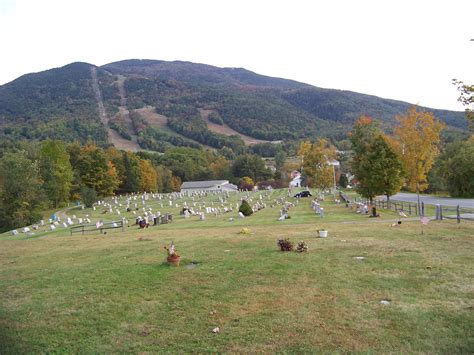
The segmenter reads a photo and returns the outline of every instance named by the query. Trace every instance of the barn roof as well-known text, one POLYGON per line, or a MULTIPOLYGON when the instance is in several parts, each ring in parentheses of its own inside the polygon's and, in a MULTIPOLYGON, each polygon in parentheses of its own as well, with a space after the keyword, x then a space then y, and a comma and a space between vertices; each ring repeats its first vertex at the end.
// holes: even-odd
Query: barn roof
POLYGON ((222 185, 229 184, 229 180, 210 180, 206 181, 190 181, 182 183, 181 188, 182 189, 191 189, 208 188, 213 187, 217 185, 222 185))

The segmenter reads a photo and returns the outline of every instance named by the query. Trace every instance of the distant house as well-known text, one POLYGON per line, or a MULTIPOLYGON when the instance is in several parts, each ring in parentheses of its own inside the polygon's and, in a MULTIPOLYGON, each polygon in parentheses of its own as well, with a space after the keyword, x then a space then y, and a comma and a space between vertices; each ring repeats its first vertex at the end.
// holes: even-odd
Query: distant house
POLYGON ((238 187, 232 184, 227 180, 211 180, 207 181, 194 181, 184 182, 181 186, 181 192, 199 192, 204 191, 217 192, 221 191, 223 192, 228 191, 226 192, 238 191, 238 187))
POLYGON ((292 179, 289 184, 290 187, 301 187, 302 185, 302 178, 301 173, 297 171, 293 171, 291 174, 291 177, 292 179))

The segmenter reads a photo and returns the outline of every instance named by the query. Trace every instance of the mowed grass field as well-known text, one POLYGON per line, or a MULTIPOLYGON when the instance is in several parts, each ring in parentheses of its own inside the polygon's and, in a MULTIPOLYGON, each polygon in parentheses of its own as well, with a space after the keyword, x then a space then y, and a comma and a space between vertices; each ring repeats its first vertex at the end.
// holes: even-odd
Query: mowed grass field
MULTIPOLYGON (((134 225, 102 235, 97 233, 70 235, 67 229, 27 236, 0 235, 0 354, 50 352, 271 352, 393 352, 470 353, 474 352, 474 241, 474 222, 433 221, 421 231, 421 222, 404 220, 398 228, 389 226, 398 218, 393 212, 381 211, 381 218, 372 219, 329 201, 323 203, 325 218, 319 218, 311 209, 310 199, 302 199, 298 205, 290 210, 291 219, 278 222, 280 205, 270 206, 286 191, 277 191, 262 196, 268 207, 249 218, 237 219, 236 211, 201 221, 196 217, 185 219, 176 213, 179 209, 173 204, 174 221, 170 224, 139 229, 134 225), (295 244, 302 239, 310 246, 308 253, 280 252, 275 241, 281 238, 290 238, 295 244), (179 267, 170 267, 165 263, 166 253, 163 249, 173 240, 182 259, 179 267), (324 227, 330 232, 328 238, 317 238, 317 229, 324 227), (239 234, 243 227, 250 228, 251 235, 239 234), (381 304, 381 300, 390 300, 390 305, 381 304), (211 332, 218 326, 220 333, 211 332)), ((90 215, 94 218, 112 218, 98 210, 71 210, 67 214, 90 215)), ((209 204, 217 197, 211 196, 203 199, 209 204)))

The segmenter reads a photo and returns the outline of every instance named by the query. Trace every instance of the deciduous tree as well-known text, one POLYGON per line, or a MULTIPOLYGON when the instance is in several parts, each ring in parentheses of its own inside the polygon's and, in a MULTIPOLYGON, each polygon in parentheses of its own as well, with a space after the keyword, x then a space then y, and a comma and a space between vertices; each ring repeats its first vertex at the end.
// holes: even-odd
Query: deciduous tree
POLYGON ((302 142, 298 153, 303 165, 303 170, 308 186, 314 186, 324 191, 333 186, 334 175, 333 166, 330 164, 332 160, 336 158, 336 151, 335 147, 330 145, 325 139, 318 139, 316 143, 312 144, 308 141, 302 142))
POLYGON ((117 173, 112 163, 108 160, 104 151, 89 141, 85 146, 81 148, 77 161, 76 169, 82 185, 95 190, 99 196, 107 196, 112 195, 117 188, 119 183, 117 173))
POLYGON ((54 140, 44 140, 41 144, 39 159, 40 164, 40 172, 43 182, 43 188, 49 201, 51 206, 55 208, 69 200, 73 179, 73 172, 68 153, 65 145, 62 141, 54 140))
POLYGON ((440 134, 445 125, 436 119, 432 113, 424 111, 418 111, 416 106, 412 106, 405 115, 396 117, 398 124, 394 132, 395 134, 394 147, 401 160, 404 170, 406 178, 406 184, 411 191, 416 191, 419 197, 419 192, 424 190, 428 187, 427 176, 439 151, 438 146, 440 139, 440 134))
POLYGON ((10 229, 28 225, 38 221, 41 217, 41 209, 45 207, 45 197, 41 189, 42 183, 39 172, 39 165, 37 161, 33 161, 28 158, 25 150, 13 153, 5 153, 0 160, 0 232, 10 229))
POLYGON ((466 197, 464 198, 474 197, 474 138, 469 138, 471 140, 454 142, 446 146, 445 150, 440 154, 433 169, 435 174, 442 179, 451 196, 456 197, 466 197))
POLYGON ((453 84, 457 86, 460 93, 458 100, 460 102, 466 107, 465 112, 466 112, 466 116, 471 122, 471 130, 474 130, 474 85, 468 85, 461 81, 453 78, 453 84))
POLYGON ((141 180, 140 191, 153 192, 157 191, 157 173, 150 160, 142 159, 139 162, 141 174, 141 180))
POLYGON ((397 155, 393 150, 383 135, 379 133, 369 145, 366 159, 364 159, 368 174, 366 174, 369 183, 376 194, 383 194, 387 197, 387 201, 390 201, 390 197, 400 191, 403 184, 403 173, 401 161, 397 155))

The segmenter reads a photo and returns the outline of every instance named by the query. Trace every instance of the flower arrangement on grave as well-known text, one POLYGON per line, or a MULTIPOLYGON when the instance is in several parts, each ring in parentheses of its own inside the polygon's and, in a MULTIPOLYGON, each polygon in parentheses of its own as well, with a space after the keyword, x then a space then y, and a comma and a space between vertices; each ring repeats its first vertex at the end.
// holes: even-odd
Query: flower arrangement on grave
POLYGON ((308 250, 308 246, 306 242, 302 241, 300 241, 297 246, 296 251, 300 253, 305 252, 309 251, 308 250))
POLYGON ((281 251, 293 251, 294 249, 293 243, 288 239, 290 238, 285 238, 287 239, 281 239, 277 241, 277 245, 280 247, 281 251))
POLYGON ((173 241, 172 241, 169 248, 165 246, 164 247, 164 248, 167 252, 168 256, 167 257, 167 261, 170 265, 177 266, 178 266, 180 261, 180 257, 176 252, 175 246, 173 241))
POLYGON ((241 229, 239 233, 239 234, 246 235, 250 235, 251 233, 250 229, 245 227, 241 229))

